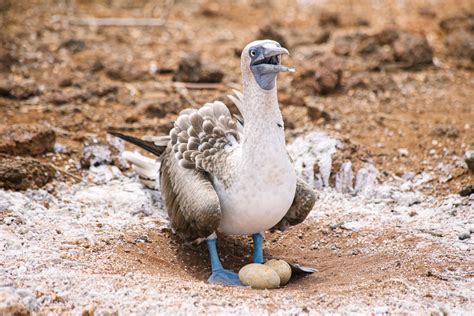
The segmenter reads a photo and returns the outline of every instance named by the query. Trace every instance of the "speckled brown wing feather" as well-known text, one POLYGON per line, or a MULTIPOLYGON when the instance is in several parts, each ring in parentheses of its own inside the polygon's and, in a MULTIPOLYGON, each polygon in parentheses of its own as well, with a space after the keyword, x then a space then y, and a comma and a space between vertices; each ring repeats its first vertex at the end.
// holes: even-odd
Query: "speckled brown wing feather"
POLYGON ((297 178, 297 183, 295 197, 293 202, 290 208, 287 213, 280 222, 273 227, 272 230, 278 230, 283 231, 287 229, 288 227, 296 225, 304 221, 313 207, 315 203, 317 198, 316 193, 309 185, 299 178, 297 178))
POLYGON ((179 236, 185 240, 194 240, 198 238, 206 238, 217 230, 221 217, 221 211, 219 199, 206 172, 194 169, 189 169, 181 167, 178 160, 174 156, 174 154, 170 144, 161 157, 162 161, 160 171, 160 183, 162 196, 170 219, 171 226, 179 236))
POLYGON ((180 166, 184 168, 205 171, 216 176, 222 171, 215 159, 224 160, 227 153, 226 148, 238 145, 240 139, 240 135, 235 121, 227 107, 221 102, 206 103, 201 109, 188 109, 181 112, 174 125, 174 128, 170 131, 172 151, 180 166))

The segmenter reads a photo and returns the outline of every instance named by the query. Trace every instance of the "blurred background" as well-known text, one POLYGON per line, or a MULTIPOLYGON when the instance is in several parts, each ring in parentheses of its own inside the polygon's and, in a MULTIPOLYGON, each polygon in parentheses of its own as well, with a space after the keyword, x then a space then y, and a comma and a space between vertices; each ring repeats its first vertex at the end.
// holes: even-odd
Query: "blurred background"
POLYGON ((240 85, 240 51, 251 40, 267 38, 277 40, 292 53, 283 62, 298 69, 295 75, 284 74, 279 77, 279 95, 289 141, 308 130, 322 129, 347 143, 347 149, 338 159, 340 164, 349 158, 356 168, 368 160, 373 161, 382 172, 381 177, 429 171, 435 175, 433 185, 426 189, 437 195, 456 193, 472 184, 472 175, 465 167, 465 157, 473 147, 474 100, 474 2, 467 0, 436 1, 356 0, 245 1, 121 0, 96 1, 78 0, 52 1, 26 1, 0 0, 0 120, 3 138, 0 149, 5 155, 32 156, 52 164, 66 174, 65 181, 79 181, 83 169, 90 165, 82 151, 87 144, 105 141, 107 127, 138 136, 167 133, 180 110, 189 107, 198 107, 209 101, 220 100, 231 106, 227 94, 240 85), (36 134, 36 140, 20 147, 23 133, 36 134))

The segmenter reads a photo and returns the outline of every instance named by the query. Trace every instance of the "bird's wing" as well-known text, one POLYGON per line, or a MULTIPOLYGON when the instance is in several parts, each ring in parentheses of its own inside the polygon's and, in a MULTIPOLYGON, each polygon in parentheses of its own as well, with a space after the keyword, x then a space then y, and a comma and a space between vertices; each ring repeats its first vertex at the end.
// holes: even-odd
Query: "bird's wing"
POLYGON ((199 170, 182 168, 179 162, 175 157, 171 146, 166 149, 162 156, 160 172, 160 185, 162 197, 169 215, 171 226, 178 235, 185 240, 194 240, 200 238, 206 238, 217 230, 221 217, 221 212, 220 201, 207 173, 199 170))
POLYGON ((173 152, 170 137, 164 136, 148 137, 144 140, 131 136, 109 131, 109 133, 136 145, 158 156, 160 163, 154 160, 133 152, 124 152, 123 156, 132 166, 139 176, 142 183, 152 190, 160 188, 162 198, 168 213, 171 226, 180 237, 186 240, 193 240, 207 237, 217 230, 221 216, 220 202, 208 175, 205 171, 194 169, 187 169, 181 167, 173 152), (160 180, 159 186, 157 180, 159 174, 160 180))
POLYGON ((174 124, 174 128, 170 131, 172 151, 180 166, 184 168, 205 171, 213 175, 218 175, 222 170, 222 163, 228 155, 232 148, 238 146, 241 136, 236 122, 225 104, 219 101, 205 104, 201 109, 188 109, 181 112, 174 124))
POLYGON ((297 182, 295 195, 294 200, 290 208, 286 214, 272 229, 272 231, 276 229, 282 231, 286 230, 288 227, 296 225, 304 221, 313 207, 316 201, 317 196, 314 190, 306 183, 301 179, 297 177, 297 182))

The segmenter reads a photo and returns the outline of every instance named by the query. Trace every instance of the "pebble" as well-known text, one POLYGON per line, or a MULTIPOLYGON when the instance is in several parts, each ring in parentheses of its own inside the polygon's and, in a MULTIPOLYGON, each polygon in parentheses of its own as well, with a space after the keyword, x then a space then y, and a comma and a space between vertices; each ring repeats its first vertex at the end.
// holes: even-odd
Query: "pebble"
POLYGON ((270 267, 266 265, 262 264, 253 263, 247 265, 240 269, 239 273, 239 277, 241 281, 244 285, 248 285, 256 289, 267 289, 278 288, 280 284, 280 278, 276 271, 270 267))
POLYGON ((3 221, 6 225, 12 225, 15 221, 15 217, 5 217, 3 221))
POLYGON ((202 62, 199 54, 192 53, 186 55, 182 57, 179 63, 178 69, 177 69, 173 78, 174 81, 184 82, 201 83, 221 83, 224 76, 224 74, 221 69, 212 64, 207 64, 202 62))
POLYGON ((408 157, 409 153, 408 149, 404 148, 400 148, 398 151, 400 156, 403 157, 408 157))
POLYGON ((280 278, 280 285, 284 285, 287 284, 291 277, 292 273, 292 272, 291 268, 289 264, 283 260, 272 259, 268 261, 264 264, 276 271, 280 278))
POLYGON ((464 232, 460 234, 459 233, 458 238, 461 240, 463 240, 471 238, 470 233, 471 232, 464 232))

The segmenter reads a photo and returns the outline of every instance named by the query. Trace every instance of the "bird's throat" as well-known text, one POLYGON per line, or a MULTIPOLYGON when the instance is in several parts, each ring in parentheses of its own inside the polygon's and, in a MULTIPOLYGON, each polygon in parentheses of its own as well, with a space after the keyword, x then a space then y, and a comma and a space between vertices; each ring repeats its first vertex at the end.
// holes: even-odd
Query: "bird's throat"
POLYGON ((271 156, 278 156, 282 155, 286 156, 286 149, 283 126, 283 120, 281 112, 279 108, 276 87, 274 89, 267 91, 259 89, 250 93, 244 90, 244 94, 245 112, 243 113, 244 119, 244 131, 242 151, 243 158, 243 162, 247 164, 258 165, 262 163, 271 156))

